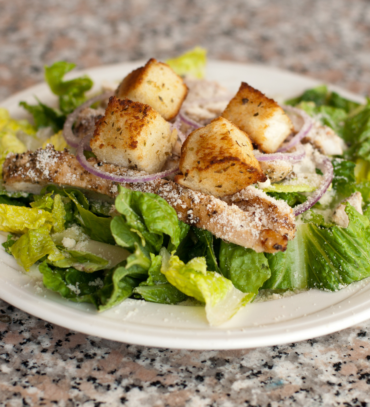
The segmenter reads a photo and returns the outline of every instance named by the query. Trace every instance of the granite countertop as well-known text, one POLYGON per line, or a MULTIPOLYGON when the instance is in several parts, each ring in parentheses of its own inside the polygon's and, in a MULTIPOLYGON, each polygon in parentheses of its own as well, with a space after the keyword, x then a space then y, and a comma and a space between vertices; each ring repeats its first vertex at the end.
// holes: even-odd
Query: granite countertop
MULTIPOLYGON (((207 406, 370 406, 370 321, 328 336, 292 344, 248 350, 220 351, 198 351, 170 350, 129 345, 73 332, 29 315, 0 300, 0 404, 8 407, 25 406, 186 406, 190 407, 207 406)), ((0 100, 42 80, 44 65, 60 60, 74 61, 82 68, 151 57, 164 58, 176 55, 198 44, 208 48, 210 58, 265 64, 308 75, 364 95, 370 94, 370 3, 366 0, 308 0, 298 2, 294 0, 234 0, 228 3, 208 0, 200 2, 187 1, 141 0, 120 2, 107 0, 103 3, 97 0, 84 1, 0 0, 0 100)))

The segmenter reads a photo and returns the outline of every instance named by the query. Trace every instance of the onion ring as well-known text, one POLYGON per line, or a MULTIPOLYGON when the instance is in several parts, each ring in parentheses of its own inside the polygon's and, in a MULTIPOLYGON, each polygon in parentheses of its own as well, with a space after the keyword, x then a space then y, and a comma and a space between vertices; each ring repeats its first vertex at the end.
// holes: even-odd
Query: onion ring
POLYGON ((68 145, 75 148, 79 146, 81 139, 75 136, 72 129, 73 125, 81 111, 95 103, 107 99, 114 94, 111 92, 105 92, 94 97, 88 100, 81 105, 76 108, 71 114, 69 114, 64 124, 63 131, 63 135, 68 145))
POLYGON ((301 147, 303 146, 299 144, 296 151, 289 153, 282 153, 278 152, 270 154, 263 154, 259 152, 259 151, 254 154, 256 159, 261 162, 265 162, 279 160, 293 162, 293 163, 301 161, 305 156, 306 155, 305 150, 301 147))
POLYGON ((148 182, 169 176, 174 174, 180 171, 178 167, 174 169, 168 170, 154 174, 139 175, 133 176, 123 176, 117 175, 100 170, 90 163, 89 163, 84 154, 84 151, 89 142, 93 135, 86 135, 80 142, 77 149, 77 159, 83 168, 94 175, 99 177, 105 179, 119 183, 139 183, 148 182))
POLYGON ((181 126, 181 119, 177 115, 175 122, 171 124, 171 130, 172 132, 174 128, 175 129, 177 130, 178 137, 180 140, 182 145, 184 143, 187 137, 181 130, 180 128, 181 126))
POLYGON ((194 128, 194 129, 198 129, 198 128, 202 127, 200 124, 190 119, 185 113, 181 112, 179 114, 179 119, 186 124, 194 128))
POLYGON ((323 172, 323 176, 324 178, 322 183, 318 189, 311 195, 307 201, 293 208, 294 215, 297 216, 305 212, 311 208, 315 204, 316 204, 328 189, 332 181, 334 175, 333 166, 329 158, 321 154, 317 153, 319 160, 316 164, 319 169, 323 172))
POLYGON ((298 144, 308 133, 312 128, 313 124, 311 117, 306 113, 303 110, 299 109, 289 106, 282 106, 284 110, 298 115, 302 118, 304 122, 301 128, 297 134, 290 140, 285 144, 284 144, 276 151, 280 152, 284 152, 289 150, 298 144))

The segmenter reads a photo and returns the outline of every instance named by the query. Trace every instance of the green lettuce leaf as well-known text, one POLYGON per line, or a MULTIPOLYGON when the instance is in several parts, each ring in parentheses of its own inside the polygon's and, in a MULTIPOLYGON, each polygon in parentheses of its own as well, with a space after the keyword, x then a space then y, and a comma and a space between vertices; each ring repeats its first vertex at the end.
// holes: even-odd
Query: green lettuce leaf
POLYGON ((10 249, 14 244, 17 240, 17 238, 11 234, 8 234, 7 236, 7 240, 3 243, 2 244, 2 245, 7 253, 10 255, 11 255, 10 249))
POLYGON ((33 116, 34 124, 37 129, 44 127, 51 127, 54 133, 56 133, 62 129, 65 121, 66 117, 59 109, 54 109, 46 105, 41 102, 36 98, 38 105, 32 105, 26 102, 22 101, 19 104, 33 116))
POLYGON ((271 275, 268 262, 264 254, 265 253, 256 253, 254 250, 245 248, 232 243, 221 241, 220 251, 219 256, 221 273, 225 277, 230 280, 236 288, 245 293, 251 293, 258 294, 259 289, 261 288, 265 281, 269 279, 271 275))
POLYGON ((345 210, 349 218, 349 225, 346 229, 338 226, 320 226, 314 223, 306 223, 298 226, 295 239, 289 242, 287 251, 274 254, 266 254, 272 274, 270 279, 265 283, 263 288, 272 289, 301 289, 316 288, 336 291, 351 283, 370 276, 370 222, 368 216, 360 214, 348 203, 345 210))
POLYGON ((55 233, 62 232, 65 228, 66 212, 62 197, 62 196, 58 194, 54 196, 54 200, 53 204, 52 213, 54 220, 54 221, 53 229, 55 233))
POLYGON ((332 181, 332 188, 336 191, 336 195, 335 204, 348 197, 356 191, 356 183, 354 169, 355 171, 355 165, 353 162, 344 160, 339 158, 336 158, 332 161, 334 173, 334 177, 332 181))
POLYGON ((51 127, 55 133, 61 130, 68 114, 73 111, 86 100, 85 96, 85 92, 91 89, 93 85, 92 80, 85 75, 68 81, 62 80, 65 74, 75 68, 75 64, 59 61, 50 66, 45 66, 45 79, 53 93, 59 97, 59 109, 49 107, 37 99, 38 105, 31 105, 24 101, 20 102, 20 106, 24 107, 33 117, 36 128, 47 127, 51 127))
POLYGON ((104 282, 104 287, 101 291, 100 296, 100 301, 99 310, 102 311, 117 305, 127 298, 131 296, 135 287, 136 287, 147 278, 149 269, 151 265, 151 262, 140 249, 137 244, 135 252, 129 256, 126 261, 125 261, 114 269, 106 273, 106 276, 104 282))
POLYGON ((217 254, 219 244, 219 240, 217 239, 208 231, 194 227, 190 227, 189 232, 185 235, 176 251, 176 255, 185 263, 196 257, 205 257, 208 270, 220 272, 218 263, 217 254))
POLYGON ((206 58, 207 50, 198 46, 188 51, 178 57, 172 59, 168 59, 166 62, 178 75, 183 76, 191 76, 195 78, 201 79, 205 77, 206 58))
POLYGON ((131 296, 135 287, 139 285, 147 276, 147 270, 144 270, 140 267, 127 267, 126 260, 113 269, 96 271, 89 273, 72 268, 60 268, 49 264, 45 261, 38 267, 43 276, 43 283, 45 287, 59 293, 63 297, 75 302, 81 302, 92 303, 100 312, 111 308, 119 304, 127 298, 131 296))
POLYGON ((93 303, 98 309, 100 302, 100 298, 99 293, 102 289, 104 284, 104 273, 100 271, 93 273, 87 273, 71 268, 67 268, 67 269, 54 267, 46 262, 44 262, 39 265, 39 270, 43 276, 43 283, 45 287, 60 294, 64 298, 68 299, 74 302, 80 302, 93 303))
POLYGON ((65 257, 57 248, 50 236, 50 227, 44 225, 37 229, 31 229, 20 237, 9 249, 11 253, 14 257, 18 264, 22 266, 27 272, 31 266, 44 257, 47 256, 50 261, 56 261, 61 260, 65 257))
POLYGON ((187 295, 193 297, 207 306, 205 308, 208 321, 212 325, 219 325, 229 320, 240 309, 254 298, 255 293, 244 294, 233 286, 232 282, 216 272, 207 271, 206 261, 204 257, 192 259, 186 264, 180 260, 178 256, 170 255, 164 247, 161 251, 162 261, 161 272, 165 275, 169 283, 187 295))
POLYGON ((94 240, 110 244, 114 244, 115 242, 111 232, 110 226, 112 218, 98 216, 93 213, 85 207, 89 207, 89 204, 86 198, 82 194, 83 200, 80 195, 78 195, 82 193, 79 190, 77 195, 74 191, 68 190, 64 190, 65 194, 69 197, 74 204, 77 210, 75 214, 75 219, 83 228, 85 233, 93 240, 94 240))
POLYGON ((63 61, 59 61, 50 66, 45 66, 45 79, 53 93, 59 96, 59 102, 60 108, 63 113, 68 114, 75 110, 80 105, 85 101, 85 92, 91 89, 93 85, 92 80, 86 75, 67 81, 63 81, 64 75, 74 69, 77 65, 63 61))
POLYGON ((120 186, 119 189, 119 194, 116 199, 115 204, 117 211, 123 215, 129 227, 145 240, 146 244, 148 244, 158 253, 162 246, 164 239, 164 235, 169 236, 174 247, 177 248, 180 242, 181 231, 176 212, 167 202, 156 194, 133 191, 120 186))
POLYGON ((358 159, 362 159, 366 161, 370 161, 370 104, 366 107, 357 114, 348 118, 345 122, 343 132, 343 138, 350 146, 348 150, 345 153, 346 158, 355 161, 358 159))
POLYGON ((141 298, 147 301, 158 303, 171 304, 176 304, 183 301, 188 297, 175 287, 168 283, 167 279, 164 274, 161 273, 162 257, 151 254, 151 265, 148 271, 148 279, 133 290, 135 297, 141 298))
POLYGON ((294 207, 306 201, 307 197, 303 194, 299 192, 292 192, 288 193, 280 192, 267 192, 267 196, 268 195, 278 200, 282 200, 286 202, 289 206, 294 207))
POLYGON ((96 271, 106 269, 109 264, 109 261, 101 257, 91 253, 81 251, 73 250, 63 250, 62 252, 65 257, 63 259, 52 262, 53 265, 59 268, 68 268, 72 267, 80 271, 83 271, 87 273, 95 272, 96 271))
POLYGON ((286 104, 295 106, 301 103, 309 102, 313 102, 314 106, 319 107, 323 106, 327 106, 340 109, 348 113, 356 111, 360 104, 344 97, 335 92, 329 90, 326 85, 321 85, 314 88, 309 89, 304 92, 299 96, 291 99, 285 102, 286 104))
POLYGON ((49 212, 51 212, 54 204, 54 201, 51 195, 53 194, 51 193, 49 193, 42 196, 38 196, 40 197, 35 196, 35 201, 30 203, 30 205, 32 208, 36 208, 45 210, 49 212))
POLYGON ((356 191, 359 191, 361 194, 363 198, 363 202, 365 206, 368 206, 370 203, 370 181, 362 181, 361 183, 357 184, 356 185, 356 191))
POLYGON ((17 206, 23 206, 28 207, 30 203, 33 199, 33 195, 31 194, 20 192, 9 192, 5 189, 1 189, 1 185, 0 188, 0 204, 3 204, 17 206))

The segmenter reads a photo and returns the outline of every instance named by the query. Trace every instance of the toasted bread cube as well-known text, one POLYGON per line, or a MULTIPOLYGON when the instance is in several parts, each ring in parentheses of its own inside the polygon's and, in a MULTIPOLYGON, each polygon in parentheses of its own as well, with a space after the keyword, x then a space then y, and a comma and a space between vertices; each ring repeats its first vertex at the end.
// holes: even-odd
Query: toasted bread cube
POLYGON ((260 150, 266 153, 272 153, 278 150, 283 141, 290 135, 293 129, 293 124, 282 108, 273 100, 265 96, 264 94, 250 86, 246 83, 242 82, 238 92, 230 102, 221 116, 226 118, 248 134, 254 144, 256 144, 260 150))
POLYGON ((105 114, 96 124, 94 135, 90 142, 92 150, 99 160, 105 162, 145 171, 149 173, 156 173, 162 168, 168 156, 170 155, 177 138, 177 131, 171 131, 170 124, 162 116, 149 106, 144 104, 127 100, 121 100, 113 96, 109 101, 105 114))
POLYGON ((175 181, 186 187, 219 197, 233 194, 258 181, 262 182, 266 180, 259 164, 253 154, 253 147, 246 133, 239 129, 225 118, 219 117, 206 126, 192 132, 184 143, 180 160, 180 170, 183 174, 175 176, 175 181))
POLYGON ((150 59, 144 67, 140 67, 132 72, 123 79, 116 92, 116 96, 122 99, 128 99, 147 104, 161 114, 164 119, 171 120, 177 115, 186 96, 188 91, 187 87, 181 77, 176 74, 169 66, 154 59, 150 59))

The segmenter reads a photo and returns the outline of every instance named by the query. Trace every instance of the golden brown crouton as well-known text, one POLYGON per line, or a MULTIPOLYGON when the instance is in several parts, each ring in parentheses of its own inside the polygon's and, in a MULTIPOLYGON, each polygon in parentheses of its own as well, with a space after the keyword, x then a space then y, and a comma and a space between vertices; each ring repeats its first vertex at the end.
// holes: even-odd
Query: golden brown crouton
POLYGON ((161 114, 164 119, 169 120, 173 119, 178 113, 185 98, 188 90, 181 77, 176 74, 168 65, 157 61, 154 59, 150 59, 145 66, 135 70, 125 77, 119 86, 116 92, 116 96, 122 99, 128 99, 147 104, 161 114))
POLYGON ((287 161, 281 160, 274 161, 259 161, 262 170, 265 175, 269 178, 271 182, 279 182, 286 178, 289 174, 290 175, 293 169, 293 164, 287 161))
POLYGON ((171 132, 170 125, 162 116, 149 106, 144 104, 127 100, 121 100, 113 96, 109 101, 104 117, 97 122, 94 135, 90 142, 91 149, 100 161, 137 169, 152 173, 158 172, 162 167, 170 154, 176 141, 177 135, 176 131, 171 132))
POLYGON ((219 117, 205 127, 193 131, 186 140, 182 148, 180 163, 180 170, 183 175, 176 176, 175 181, 184 186, 219 197, 235 193, 258 181, 264 182, 266 178, 253 154, 252 145, 247 135, 226 119, 219 117))
POLYGON ((250 86, 246 83, 242 82, 238 92, 230 102, 221 116, 226 118, 248 134, 254 144, 255 143, 261 151, 268 153, 272 153, 276 151, 285 139, 291 134, 293 127, 291 121, 282 108, 273 100, 265 96, 264 94, 250 86))

